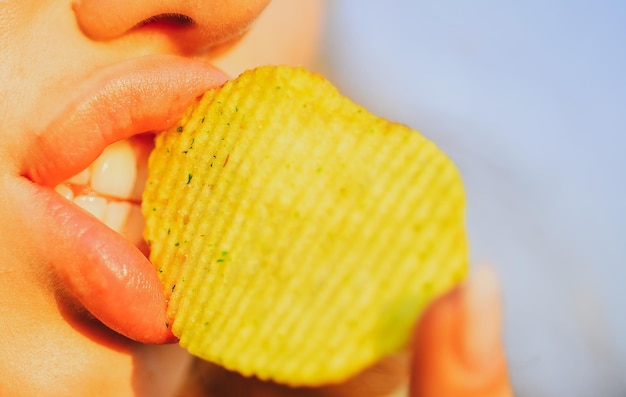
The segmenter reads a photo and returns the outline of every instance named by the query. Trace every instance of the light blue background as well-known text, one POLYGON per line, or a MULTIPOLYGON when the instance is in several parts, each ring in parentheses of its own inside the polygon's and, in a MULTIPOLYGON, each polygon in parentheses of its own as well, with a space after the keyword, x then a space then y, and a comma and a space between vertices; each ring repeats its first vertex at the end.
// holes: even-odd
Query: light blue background
POLYGON ((328 75, 342 91, 376 113, 412 126, 438 143, 458 163, 465 180, 468 197, 468 225, 474 260, 493 263, 502 281, 506 314, 505 339, 512 380, 518 396, 551 397, 626 396, 626 1, 561 1, 557 0, 513 2, 495 1, 393 1, 331 0, 325 45, 328 75))

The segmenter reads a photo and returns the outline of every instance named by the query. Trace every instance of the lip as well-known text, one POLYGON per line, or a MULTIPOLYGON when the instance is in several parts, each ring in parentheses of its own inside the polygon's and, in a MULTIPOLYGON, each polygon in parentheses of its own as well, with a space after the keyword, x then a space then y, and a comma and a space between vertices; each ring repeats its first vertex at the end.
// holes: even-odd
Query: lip
POLYGON ((88 166, 112 143, 138 134, 163 130, 173 125, 192 101, 208 89, 221 85, 227 78, 222 72, 203 62, 172 56, 156 55, 134 59, 102 69, 73 89, 74 94, 61 106, 51 122, 35 130, 25 148, 29 152, 22 166, 22 196, 18 201, 26 219, 30 219, 34 242, 63 286, 92 314, 108 327, 131 339, 146 343, 165 343, 175 341, 166 318, 166 297, 152 265, 139 249, 86 212, 54 192, 52 187, 88 166))
POLYGON ((169 55, 152 55, 133 59, 101 70, 79 86, 51 122, 36 133, 30 149, 33 154, 24 174, 36 182, 50 186, 60 182, 87 167, 109 144, 144 132, 164 130, 173 124, 194 98, 211 88, 221 85, 227 80, 227 76, 207 63, 169 55))

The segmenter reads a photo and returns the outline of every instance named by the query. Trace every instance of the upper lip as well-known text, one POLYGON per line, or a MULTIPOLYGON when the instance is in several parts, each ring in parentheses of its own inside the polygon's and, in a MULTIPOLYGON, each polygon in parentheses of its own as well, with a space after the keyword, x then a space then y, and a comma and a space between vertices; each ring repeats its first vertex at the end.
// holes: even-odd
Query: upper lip
POLYGON ((31 148, 30 162, 26 165, 23 174, 37 183, 52 186, 70 177, 88 166, 109 144, 143 132, 164 130, 172 125, 191 102, 205 91, 223 83, 228 78, 222 72, 202 61, 166 55, 152 55, 132 59, 101 70, 79 85, 67 102, 48 124, 35 133, 31 148))

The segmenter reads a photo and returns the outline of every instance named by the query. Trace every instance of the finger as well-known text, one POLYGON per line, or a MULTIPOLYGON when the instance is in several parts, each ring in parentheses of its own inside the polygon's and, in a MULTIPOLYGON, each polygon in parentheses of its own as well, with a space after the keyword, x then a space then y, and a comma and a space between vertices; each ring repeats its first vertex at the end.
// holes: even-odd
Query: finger
POLYGON ((452 292, 436 302, 426 312, 416 330, 411 386, 411 396, 416 397, 446 396, 453 397, 498 397, 513 396, 508 377, 505 356, 501 341, 501 319, 502 315, 498 285, 494 274, 488 269, 484 267, 477 269, 467 284, 452 292))

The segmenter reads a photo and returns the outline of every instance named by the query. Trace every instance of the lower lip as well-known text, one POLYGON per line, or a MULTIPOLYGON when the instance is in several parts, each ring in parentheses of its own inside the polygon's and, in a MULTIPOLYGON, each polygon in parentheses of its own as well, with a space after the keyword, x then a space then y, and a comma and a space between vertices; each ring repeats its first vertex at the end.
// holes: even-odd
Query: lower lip
POLYGON ((24 196, 21 201, 25 219, 32 220, 33 239, 39 250, 51 264, 51 268, 66 289, 88 310, 105 325, 132 339, 147 343, 164 343, 173 341, 166 316, 166 296, 152 266, 138 248, 95 218, 55 192, 52 187, 89 166, 109 144, 141 133, 162 130, 170 127, 193 100, 207 90, 224 82, 227 76, 203 63, 169 56, 153 56, 133 60, 104 70, 81 85, 76 96, 62 109, 54 120, 36 134, 30 147, 31 153, 23 167, 23 175, 27 178, 24 196))

